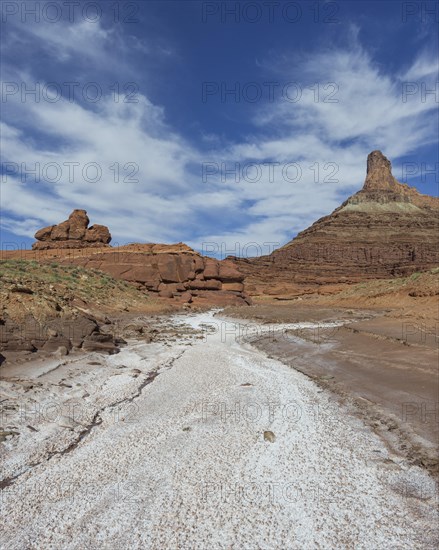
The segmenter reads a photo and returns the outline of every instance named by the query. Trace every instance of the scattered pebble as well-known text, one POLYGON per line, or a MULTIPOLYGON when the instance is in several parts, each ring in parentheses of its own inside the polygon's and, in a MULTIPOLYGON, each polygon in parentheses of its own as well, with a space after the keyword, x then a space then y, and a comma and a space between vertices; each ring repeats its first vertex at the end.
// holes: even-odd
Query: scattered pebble
POLYGON ((270 441, 268 442, 273 443, 274 442, 276 438, 274 433, 271 431, 264 431, 264 435, 263 433, 264 439, 266 441, 270 441))

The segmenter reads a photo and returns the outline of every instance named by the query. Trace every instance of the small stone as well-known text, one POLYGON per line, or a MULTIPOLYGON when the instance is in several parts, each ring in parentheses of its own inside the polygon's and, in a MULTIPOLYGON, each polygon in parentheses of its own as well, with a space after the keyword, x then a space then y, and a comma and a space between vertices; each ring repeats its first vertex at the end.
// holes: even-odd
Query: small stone
POLYGON ((64 356, 68 355, 69 351, 68 350, 65 346, 61 346, 56 350, 55 354, 58 356, 64 356))
POLYGON ((14 431, 6 430, 0 430, 0 442, 2 442, 6 440, 8 436, 10 436, 19 435, 19 433, 14 431))
POLYGON ((270 443, 274 443, 276 438, 274 433, 271 431, 264 431, 264 435, 263 433, 264 439, 265 441, 269 441, 270 443))

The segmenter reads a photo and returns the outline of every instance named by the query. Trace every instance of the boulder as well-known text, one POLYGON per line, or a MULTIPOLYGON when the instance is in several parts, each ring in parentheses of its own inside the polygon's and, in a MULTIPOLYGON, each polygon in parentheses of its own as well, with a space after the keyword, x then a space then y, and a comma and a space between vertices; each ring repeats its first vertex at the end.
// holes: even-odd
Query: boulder
POLYGON ((195 291, 192 291, 194 303, 195 305, 212 307, 219 306, 217 307, 232 306, 238 306, 247 305, 246 301, 240 294, 227 291, 219 290, 214 292, 207 290, 199 290, 195 291))
POLYGON ((70 225, 69 221, 65 221, 53 227, 50 237, 50 240, 55 241, 60 241, 69 240, 69 233, 70 225))
POLYGON ((49 341, 54 338, 64 338, 70 342, 71 344, 60 343, 59 345, 65 345, 69 349, 73 346, 78 348, 81 347, 83 340, 94 333, 99 333, 99 325, 95 320, 85 316, 80 316, 75 318, 60 318, 54 319, 48 322, 43 329, 43 335, 47 335, 49 341), (56 337, 52 335, 56 332, 56 337))
POLYGON ((219 266, 218 261, 212 258, 205 257, 203 260, 204 262, 204 270, 203 274, 205 279, 218 279, 219 275, 219 266))
POLYGON ((244 291, 244 287, 243 283, 235 282, 226 282, 222 284, 222 289, 225 290, 235 292, 242 292, 244 291))
POLYGON ((89 336, 85 338, 82 347, 83 351, 92 352, 107 353, 111 355, 119 352, 120 351, 116 344, 112 340, 108 341, 98 341, 94 339, 89 336))
POLYGON ((208 280, 205 281, 196 279, 197 280, 189 281, 187 287, 192 290, 221 290, 222 286, 222 285, 221 281, 216 280, 212 279, 208 280))
POLYGON ((56 226, 52 225, 41 229, 35 233, 35 238, 39 241, 47 241, 51 240, 51 236, 52 230, 56 226))
POLYGON ((172 298, 174 297, 174 293, 170 290, 161 290, 163 291, 159 291, 158 296, 162 298, 172 298))
POLYGON ((219 263, 219 274, 218 279, 224 282, 240 282, 243 280, 243 276, 238 269, 236 264, 229 260, 224 260, 219 263))
POLYGON ((163 283, 160 283, 158 287, 158 292, 165 291, 170 291, 173 293, 184 292, 186 289, 186 285, 182 283, 171 283, 167 284, 163 283))
POLYGON ((58 336, 52 336, 46 341, 42 347, 43 352, 44 351, 53 353, 57 351, 60 347, 64 347, 68 350, 72 349, 72 345, 70 339, 66 337, 56 335, 58 336))
POLYGON ((191 292, 187 292, 189 291, 182 293, 180 297, 179 297, 182 302, 188 303, 192 303, 192 301, 193 301, 191 292))
POLYGON ((95 224, 86 230, 84 237, 84 241, 89 242, 108 244, 111 240, 111 235, 109 231, 108 227, 101 225, 95 224))

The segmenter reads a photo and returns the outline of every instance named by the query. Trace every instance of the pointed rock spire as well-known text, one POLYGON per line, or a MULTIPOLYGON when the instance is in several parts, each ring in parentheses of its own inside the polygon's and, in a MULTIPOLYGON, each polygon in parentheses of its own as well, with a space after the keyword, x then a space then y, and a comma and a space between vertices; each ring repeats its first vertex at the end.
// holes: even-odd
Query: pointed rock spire
POLYGON ((391 162, 379 150, 375 150, 368 155, 367 162, 367 173, 364 185, 363 190, 393 190, 399 185, 392 174, 392 169, 391 162))

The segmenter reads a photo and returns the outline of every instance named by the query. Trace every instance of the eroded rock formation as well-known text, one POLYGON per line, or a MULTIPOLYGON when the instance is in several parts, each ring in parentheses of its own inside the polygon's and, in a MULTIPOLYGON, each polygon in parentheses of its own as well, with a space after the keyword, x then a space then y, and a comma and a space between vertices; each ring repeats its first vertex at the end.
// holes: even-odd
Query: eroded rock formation
POLYGON ((73 264, 110 273, 113 277, 134 283, 141 289, 156 293, 160 298, 175 299, 184 303, 195 303, 199 305, 240 305, 249 303, 249 298, 244 292, 243 277, 233 262, 217 260, 202 256, 183 243, 171 244, 134 244, 112 248, 109 244, 111 236, 107 227, 98 225, 88 227, 89 219, 85 210, 74 210, 65 222, 41 229, 34 235, 38 241, 33 246, 33 250, 40 255, 39 259, 47 253, 47 257, 68 264, 73 264))
POLYGON ((35 250, 41 250, 57 248, 65 248, 74 249, 88 247, 100 247, 108 245, 111 240, 111 235, 108 228, 102 225, 94 225, 89 227, 89 219, 85 210, 76 209, 72 212, 67 220, 59 224, 46 227, 36 232, 35 237, 38 242, 34 243, 32 248, 35 250))
POLYGON ((240 305, 250 301, 244 291, 243 276, 232 261, 219 261, 212 258, 202 256, 183 243, 169 245, 159 244, 141 244, 129 245, 90 254, 82 254, 75 258, 65 258, 60 261, 106 272, 117 278, 136 283, 139 288, 155 293, 162 298, 173 298, 189 303, 216 305, 240 305))

